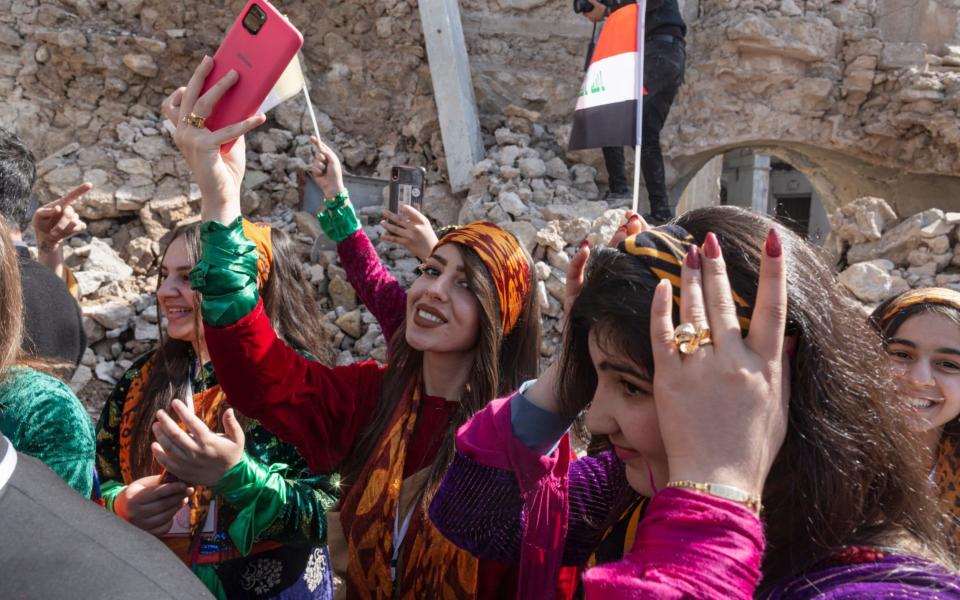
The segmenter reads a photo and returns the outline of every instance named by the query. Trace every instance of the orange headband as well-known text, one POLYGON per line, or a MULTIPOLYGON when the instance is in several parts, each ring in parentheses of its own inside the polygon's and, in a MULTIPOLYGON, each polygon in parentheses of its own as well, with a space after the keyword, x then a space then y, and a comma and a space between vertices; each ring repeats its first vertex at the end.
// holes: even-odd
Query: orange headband
POLYGON ((434 249, 449 243, 456 243, 468 247, 476 253, 486 267, 492 278, 498 293, 502 327, 504 336, 510 333, 516 324, 524 302, 531 290, 531 281, 528 261, 522 249, 514 236, 495 224, 484 221, 478 221, 451 231, 439 240, 434 249))
POLYGON ((250 240, 255 243, 259 256, 257 263, 258 275, 258 287, 262 290, 268 280, 273 259, 271 236, 271 229, 269 225, 251 222, 244 218, 242 222, 244 235, 250 240))
POLYGON ((884 313, 882 317, 882 323, 886 324, 900 312, 910 307, 922 304, 930 304, 947 306, 960 311, 960 292, 947 288, 920 288, 903 293, 894 300, 884 313))

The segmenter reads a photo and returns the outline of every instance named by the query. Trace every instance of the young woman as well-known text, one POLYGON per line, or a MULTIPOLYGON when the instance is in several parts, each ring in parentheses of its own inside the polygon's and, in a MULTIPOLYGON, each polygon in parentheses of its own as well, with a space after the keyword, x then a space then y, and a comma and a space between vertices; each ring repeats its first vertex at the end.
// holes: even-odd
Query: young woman
POLYGON ((925 450, 925 464, 937 486, 944 510, 950 515, 947 527, 954 553, 960 550, 960 438, 960 292, 945 288, 926 288, 908 291, 886 301, 876 308, 870 320, 882 338, 902 405, 907 411, 911 427, 922 434, 925 450))
MULTIPOLYGON (((339 498, 338 477, 312 476, 292 445, 285 444, 261 425, 236 417, 212 367, 200 324, 200 297, 190 288, 189 271, 196 265, 200 249, 199 223, 175 228, 162 256, 156 303, 168 325, 161 326, 160 346, 137 360, 122 378, 105 405, 97 429, 97 461, 107 508, 137 526, 159 537, 192 568, 216 596, 235 598, 332 598, 332 579, 326 546, 326 512, 339 498), (187 399, 189 406, 174 398, 187 399), (188 435, 174 419, 183 423, 188 435)), ((266 310, 288 343, 302 352, 329 353, 318 322, 311 309, 312 289, 287 236, 279 231, 245 222, 244 227, 257 242, 261 260, 253 265, 253 277, 263 288, 266 310)))
POLYGON ((23 355, 20 349, 23 333, 23 305, 21 283, 17 257, 5 227, 0 219, 0 329, 3 333, 0 337, 0 434, 6 436, 17 450, 37 458, 53 470, 68 484, 83 496, 90 497, 93 485, 95 443, 92 424, 79 400, 66 384, 42 371, 42 363, 23 355))
POLYGON ((960 594, 960 581, 936 562, 946 561, 939 520, 913 441, 900 423, 880 346, 864 343, 871 334, 812 247, 768 218, 741 209, 719 207, 688 212, 671 224, 628 237, 614 249, 596 252, 578 291, 583 251, 568 278, 571 298, 562 360, 530 387, 481 411, 458 433, 458 454, 434 498, 430 516, 447 537, 481 557, 521 562, 521 598, 537 597, 536 582, 550 579, 558 566, 602 564, 584 577, 588 597, 831 598, 960 594), (569 463, 566 428, 587 404, 586 425, 592 433, 608 436, 613 450, 569 463), (674 331, 669 289, 662 280, 683 285, 671 304, 682 325, 674 331), (767 548, 760 569, 764 535, 757 518, 762 507, 767 548), (777 270, 779 285, 756 286, 777 270))
POLYGON ((296 445, 315 472, 343 467, 351 484, 343 503, 341 517, 349 553, 348 594, 354 597, 504 597, 504 569, 481 563, 443 539, 426 517, 425 504, 452 458, 454 429, 495 397, 536 373, 539 348, 539 310, 532 287, 530 258, 513 237, 495 225, 475 222, 440 239, 404 300, 404 292, 388 274, 360 229, 345 193, 329 201, 322 222, 338 242, 354 236, 353 265, 344 265, 390 339, 390 365, 384 368, 370 362, 331 369, 298 356, 276 340, 249 277, 230 280, 213 263, 224 254, 250 261, 250 245, 239 230, 239 182, 243 172, 243 138, 231 153, 221 156, 215 149, 225 135, 236 137, 262 121, 258 118, 212 133, 183 122, 183 117, 206 114, 236 78, 229 74, 198 100, 198 91, 211 67, 205 59, 186 88, 170 97, 163 111, 180 125, 175 137, 203 192, 203 255, 195 285, 206 293, 233 299, 236 314, 220 319, 204 306, 205 334, 214 364, 234 406, 296 445))

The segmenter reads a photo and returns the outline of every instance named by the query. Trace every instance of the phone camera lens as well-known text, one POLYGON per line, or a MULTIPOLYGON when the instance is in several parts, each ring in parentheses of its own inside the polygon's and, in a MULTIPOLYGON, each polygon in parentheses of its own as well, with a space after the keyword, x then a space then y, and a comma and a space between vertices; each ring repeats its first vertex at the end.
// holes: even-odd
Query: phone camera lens
POLYGON ((242 24, 246 30, 253 35, 255 35, 259 32, 266 20, 266 14, 258 5, 254 4, 244 17, 242 24))

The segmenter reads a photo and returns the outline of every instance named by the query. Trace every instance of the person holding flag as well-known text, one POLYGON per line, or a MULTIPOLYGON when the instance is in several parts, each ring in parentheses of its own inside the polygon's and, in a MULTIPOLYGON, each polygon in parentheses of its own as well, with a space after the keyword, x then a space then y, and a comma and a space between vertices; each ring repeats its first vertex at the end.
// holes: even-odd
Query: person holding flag
MULTIPOLYGON (((624 144, 639 147, 639 163, 647 190, 650 208, 646 221, 658 225, 673 217, 667 195, 664 166, 659 136, 684 77, 686 56, 685 39, 687 29, 676 0, 640 0, 644 10, 639 10, 637 0, 581 0, 573 6, 578 10, 593 6, 581 14, 594 23, 607 19, 591 57, 578 99, 569 150, 602 147, 609 180, 608 199, 630 195, 630 188, 625 173, 624 144)), ((639 172, 635 165, 633 188, 633 210, 637 209, 639 172)))

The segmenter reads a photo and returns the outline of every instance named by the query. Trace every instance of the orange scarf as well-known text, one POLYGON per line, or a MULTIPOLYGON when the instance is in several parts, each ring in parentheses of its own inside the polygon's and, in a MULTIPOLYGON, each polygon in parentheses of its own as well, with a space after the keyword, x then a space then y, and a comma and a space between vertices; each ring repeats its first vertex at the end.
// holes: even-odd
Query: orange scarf
MULTIPOLYGON (((382 439, 343 502, 341 517, 348 546, 348 597, 358 599, 391 598, 395 596, 391 567, 394 547, 393 532, 399 504, 407 446, 414 432, 420 401, 419 385, 415 383, 397 407, 382 439)), ((421 502, 417 499, 407 533, 403 540, 397 571, 398 597, 402 600, 418 600, 422 598, 474 598, 477 592, 479 561, 470 554, 447 541, 431 522, 425 512, 421 502)))
MULTIPOLYGON (((120 425, 119 458, 121 473, 124 484, 131 484, 136 478, 133 472, 131 454, 133 443, 132 438, 136 421, 139 416, 140 404, 143 398, 143 389, 157 358, 155 353, 141 368, 136 378, 132 381, 125 399, 120 425)), ((204 524, 213 494, 207 487, 197 485, 191 498, 190 525, 190 536, 161 538, 164 543, 186 563, 190 564, 190 551, 191 543, 204 524)), ((226 408, 226 396, 218 384, 208 389, 194 394, 193 400, 196 413, 211 430, 215 430, 226 408)))
POLYGON ((950 435, 944 435, 941 439, 938 459, 935 469, 935 477, 942 509, 948 517, 947 530, 949 537, 949 542, 955 552, 960 551, 960 446, 957 439, 950 435))

